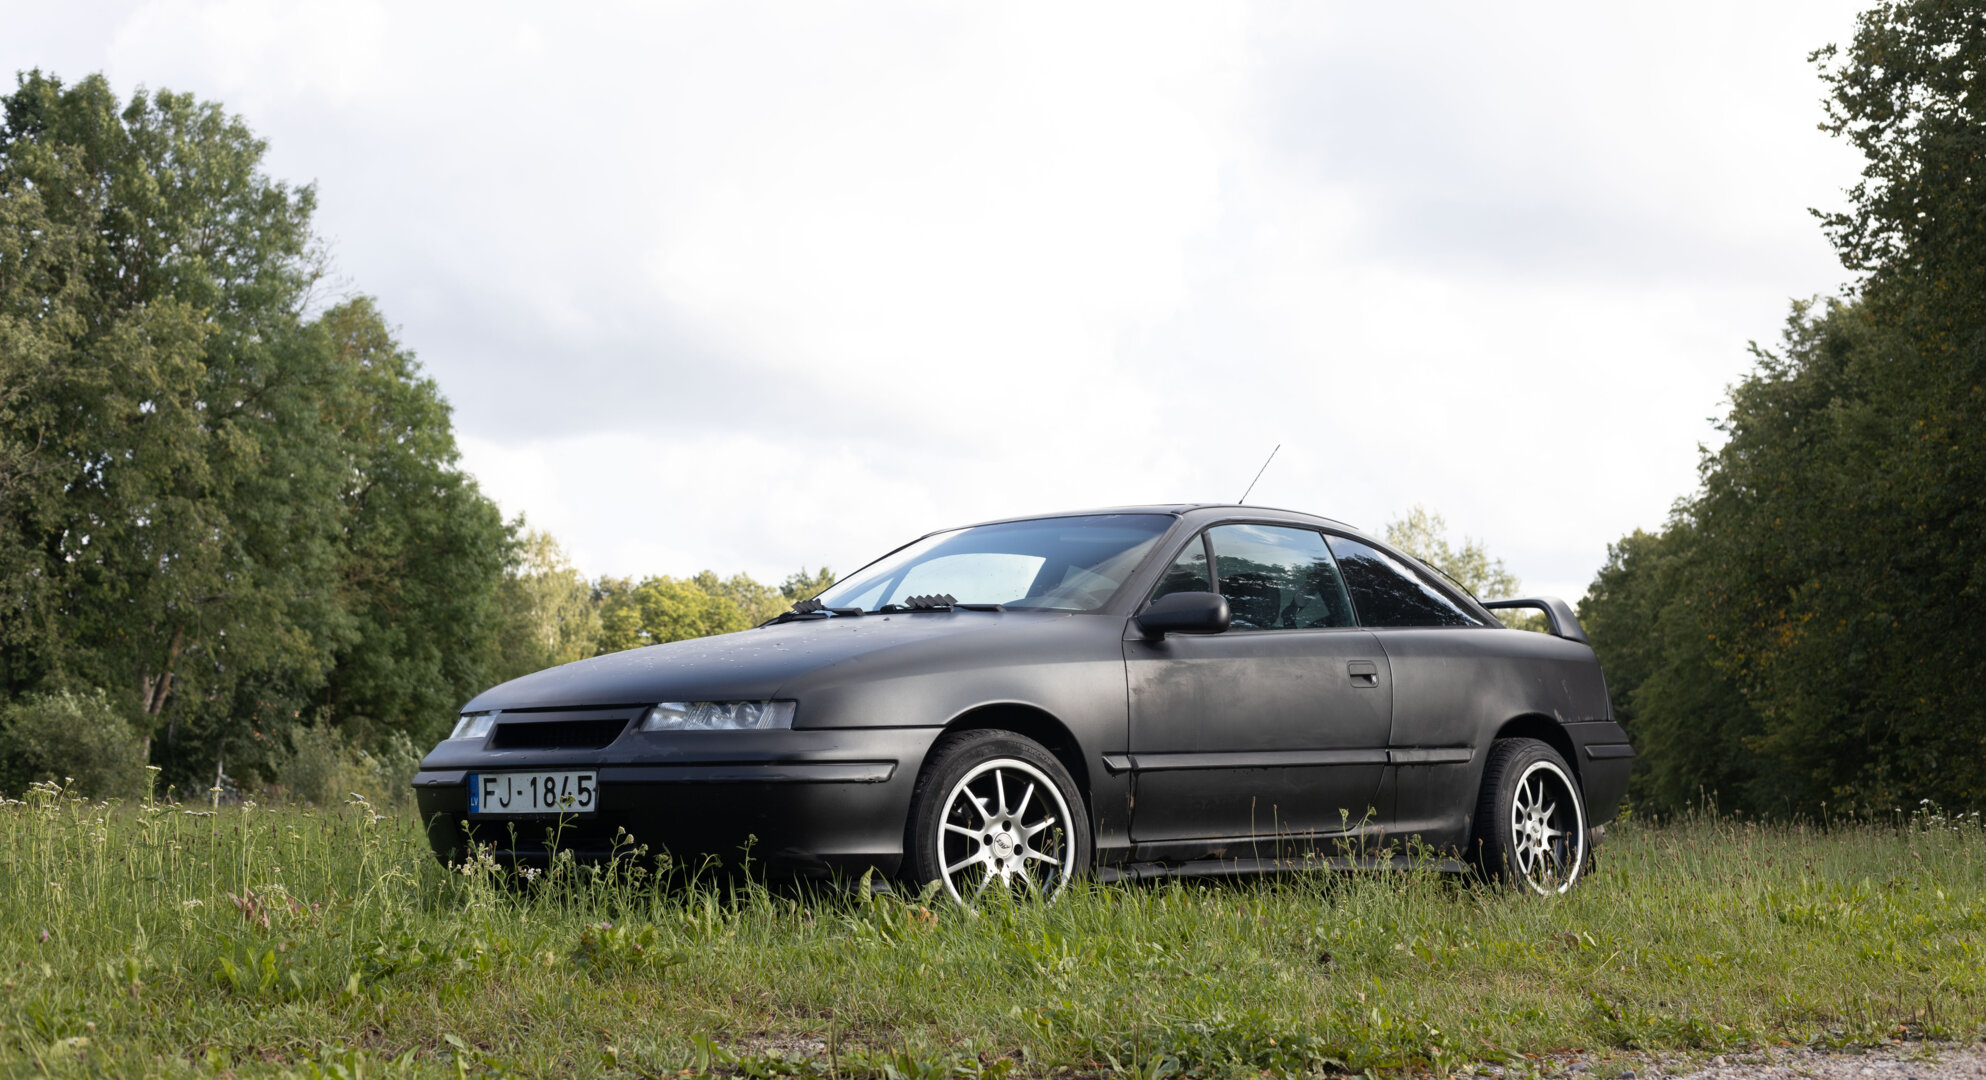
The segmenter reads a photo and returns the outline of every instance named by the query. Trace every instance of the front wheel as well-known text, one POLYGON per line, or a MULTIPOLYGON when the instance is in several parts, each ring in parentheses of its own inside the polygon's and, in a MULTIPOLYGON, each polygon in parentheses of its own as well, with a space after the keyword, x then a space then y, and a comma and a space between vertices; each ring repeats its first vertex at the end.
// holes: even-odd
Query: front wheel
POLYGON ((1549 744, 1530 738, 1497 739, 1491 746, 1475 818, 1475 855, 1481 872, 1542 896, 1569 892, 1589 864, 1588 833, 1581 791, 1564 759, 1549 744))
POLYGON ((907 834, 910 875, 918 883, 940 882, 954 901, 973 904, 994 888, 1050 899, 1087 868, 1090 856, 1089 826, 1083 802, 1063 764, 1038 744, 1014 733, 995 730, 974 730, 946 736, 932 749, 929 763, 915 790, 907 834))

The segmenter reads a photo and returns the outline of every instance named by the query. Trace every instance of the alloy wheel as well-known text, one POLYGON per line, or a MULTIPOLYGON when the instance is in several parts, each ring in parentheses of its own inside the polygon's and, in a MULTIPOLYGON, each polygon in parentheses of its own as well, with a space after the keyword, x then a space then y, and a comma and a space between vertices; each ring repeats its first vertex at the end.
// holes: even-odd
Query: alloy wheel
POLYGON ((938 846, 941 875, 947 893, 960 903, 976 903, 996 882, 1007 891, 1047 898, 1056 894, 1075 872, 1076 846, 1069 841, 1070 812, 1057 785, 1033 763, 1004 756, 986 761, 967 771, 946 796, 938 846))
POLYGON ((1567 777, 1552 761, 1535 761, 1520 775, 1510 804, 1511 870, 1532 890, 1541 894, 1563 893, 1570 888, 1583 868, 1586 854, 1586 832, 1581 802, 1567 777))

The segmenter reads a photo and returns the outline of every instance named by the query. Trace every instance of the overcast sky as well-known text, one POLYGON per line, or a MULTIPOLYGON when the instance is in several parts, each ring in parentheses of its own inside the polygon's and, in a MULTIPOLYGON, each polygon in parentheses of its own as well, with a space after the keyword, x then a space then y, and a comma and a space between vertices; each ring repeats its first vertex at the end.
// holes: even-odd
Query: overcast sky
POLYGON ((589 575, 747 571, 766 580, 824 562, 844 572, 917 533, 995 516, 1151 501, 1233 501, 1280 442, 1250 501, 1320 512, 1374 531, 1420 502, 1506 560, 1530 590, 1577 597, 1622 533, 1656 526, 1687 491, 1728 385, 1748 369, 1747 341, 1774 342, 1792 297, 1840 292, 1847 280, 1807 209, 1838 207, 1859 161, 1817 129, 1823 91, 1807 53, 1850 36, 1857 4, 1822 0, 1645 4, 820 4, 82 2, 0 2, 0 64, 217 98, 267 140, 270 174, 319 186, 319 224, 348 288, 375 296, 452 403, 465 464, 503 507, 554 533, 589 575))

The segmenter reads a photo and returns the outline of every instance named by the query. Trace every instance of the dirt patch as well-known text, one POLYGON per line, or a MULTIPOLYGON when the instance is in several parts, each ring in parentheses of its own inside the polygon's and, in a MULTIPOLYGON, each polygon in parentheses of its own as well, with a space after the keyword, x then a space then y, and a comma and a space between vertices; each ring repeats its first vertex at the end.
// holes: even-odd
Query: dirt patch
POLYGON ((1962 1046, 1916 1043, 1858 1053, 1830 1053, 1801 1048, 1774 1049, 1756 1053, 1714 1057, 1707 1062, 1698 1061, 1679 1070, 1664 1070, 1664 1075, 1684 1077, 1688 1080, 1986 1080, 1986 1046, 1962 1046))
POLYGON ((1492 1075, 1511 1076, 1532 1072, 1572 1080, 1986 1080, 1986 1045, 1905 1043, 1859 1052, 1813 1050, 1806 1048, 1773 1048, 1708 1057, 1620 1053, 1603 1057, 1574 1056, 1542 1059, 1526 1069, 1493 1067, 1484 1071, 1492 1075))

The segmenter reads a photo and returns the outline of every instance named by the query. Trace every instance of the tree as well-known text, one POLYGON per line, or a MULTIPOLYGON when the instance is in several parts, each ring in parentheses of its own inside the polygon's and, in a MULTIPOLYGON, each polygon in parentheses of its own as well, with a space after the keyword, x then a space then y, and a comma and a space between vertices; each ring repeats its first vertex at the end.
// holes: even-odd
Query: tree
POLYGON ((341 502, 323 508, 343 524, 337 603, 353 625, 335 653, 321 701, 361 746, 395 730, 427 741, 441 736, 464 701, 503 676, 501 642, 505 611, 500 589, 517 555, 515 539, 496 507, 459 467, 449 407, 408 351, 400 347, 370 300, 361 297, 328 310, 312 327, 327 341, 333 373, 348 387, 339 410, 326 412, 344 456, 340 463, 341 502))
POLYGON ((835 576, 830 568, 823 566, 811 573, 804 567, 788 576, 780 586, 780 592, 789 603, 814 598, 836 582, 835 576))
POLYGON ((1758 811, 1773 804, 1773 792, 1761 781, 1772 771, 1750 745, 1762 730, 1762 720, 1717 661, 1714 636, 1703 626, 1700 545, 1690 522, 1679 515, 1659 535, 1638 531, 1608 548, 1608 559, 1578 607, 1581 621, 1601 659, 1614 701, 1614 713, 1640 751, 1629 795, 1638 806, 1657 811, 1676 812, 1709 800, 1729 810, 1758 811))
POLYGON ((599 648, 602 620, 589 582, 573 567, 553 537, 542 531, 526 529, 521 518, 512 528, 521 534, 512 564, 506 572, 500 594, 504 612, 501 669, 503 678, 510 678, 595 655, 599 648))
MULTIPOLYGON (((597 587, 601 622, 600 651, 604 653, 746 629, 754 624, 733 601, 706 591, 695 581, 665 577, 649 577, 636 586, 628 579, 603 578, 597 587)), ((699 575, 715 581, 714 574, 699 575)))
POLYGON ((33 71, 0 104, 0 463, 0 642, 0 695, 96 687, 135 724, 171 777, 212 776, 216 755, 264 754, 273 732, 308 712, 364 726, 432 732, 486 675, 495 626, 494 590, 510 543, 495 510, 456 467, 446 405, 363 299, 311 314, 322 266, 310 227, 315 193, 270 180, 259 168, 264 147, 239 120, 188 95, 138 93, 122 108, 101 76, 69 86, 33 71))
POLYGON ((1699 492, 1682 505, 1658 541, 1624 547, 1590 597, 1596 626, 1643 626, 1657 661, 1637 667, 1629 632, 1596 635, 1620 709, 1632 709, 1653 772, 1672 801, 1691 782, 1733 804, 1761 812, 1816 811, 1822 806, 1892 808, 1930 799, 1956 808, 1986 804, 1986 705, 1974 689, 1986 680, 1986 623, 1977 616, 1986 584, 1986 301, 1986 10, 1954 0, 1905 0, 1878 4, 1860 16, 1852 45, 1815 53, 1832 91, 1827 127, 1863 151, 1867 167, 1844 212, 1820 215, 1846 266, 1864 275, 1853 301, 1796 304, 1779 349, 1755 349, 1756 369, 1732 389, 1726 444, 1704 455, 1699 492))
POLYGON ((736 631, 756 626, 788 610, 795 600, 811 596, 832 583, 833 574, 825 567, 814 573, 802 570, 788 576, 780 588, 769 587, 742 573, 723 579, 707 569, 686 579, 653 576, 636 585, 630 579, 605 577, 594 586, 593 595, 599 612, 598 652, 605 653, 660 643, 736 631))
POLYGON ((1459 549, 1447 539, 1447 524, 1442 516, 1416 504, 1406 516, 1386 525, 1385 537, 1388 543, 1445 572, 1478 596, 1495 599, 1516 595, 1522 589, 1518 577, 1507 569, 1501 559, 1492 560, 1479 540, 1465 537, 1459 549))
POLYGON ((693 583, 709 595, 723 599, 736 607, 748 625, 758 625, 789 609, 793 601, 780 590, 760 583, 742 573, 720 580, 712 571, 703 571, 692 578, 693 583))
MULTIPOLYGON (((1385 538, 1389 544, 1444 572, 1479 598, 1497 599, 1521 596, 1521 580, 1499 559, 1491 559, 1479 540, 1465 537, 1458 549, 1447 539, 1447 525, 1442 516, 1416 504, 1405 516, 1386 525, 1385 538)), ((1541 614, 1499 610, 1496 615, 1509 627, 1542 632, 1547 624, 1541 614)))
POLYGON ((32 192, 66 259, 17 289, 15 303, 52 288, 72 317, 44 320, 33 344, 42 369, 11 410, 11 442, 37 447, 37 490, 10 501, 17 570, 31 587, 10 638, 35 640, 35 657, 10 675, 74 679, 111 689, 150 729, 166 717, 167 702, 225 698, 241 673, 277 667, 322 676, 329 642, 289 633, 293 605, 314 603, 297 585, 332 568, 335 521, 310 510, 334 491, 331 451, 310 422, 316 402, 309 357, 290 328, 313 273, 307 251, 312 192, 269 182, 255 169, 263 148, 238 121, 180 94, 138 95, 121 112, 101 77, 70 88, 34 72, 6 100, 0 139, 0 185, 11 194, 32 192))
POLYGON ((1859 16, 1856 35, 1846 52, 1829 45, 1813 54, 1831 91, 1824 128, 1854 145, 1866 157, 1862 181, 1849 191, 1849 210, 1819 215, 1845 266, 1864 274, 1863 293, 1879 321, 1906 329, 1921 346, 1962 368, 1964 355, 1976 359, 1979 329, 1986 326, 1986 260, 1979 255, 1986 233, 1980 198, 1986 149, 1986 13, 1973 0, 1885 0, 1859 16))

